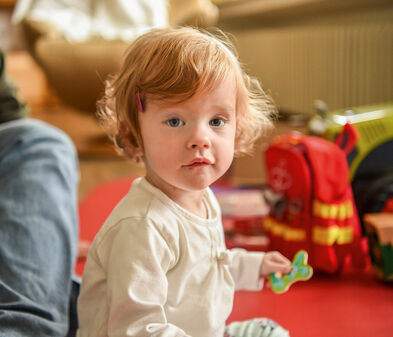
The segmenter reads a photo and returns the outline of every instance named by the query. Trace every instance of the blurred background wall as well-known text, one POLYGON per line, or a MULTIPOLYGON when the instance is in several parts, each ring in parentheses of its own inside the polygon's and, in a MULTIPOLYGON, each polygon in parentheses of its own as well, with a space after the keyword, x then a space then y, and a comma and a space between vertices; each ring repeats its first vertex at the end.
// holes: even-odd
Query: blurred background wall
POLYGON ((236 38, 241 59, 252 74, 260 79, 264 87, 270 91, 281 111, 311 115, 315 112, 313 104, 316 99, 323 100, 331 110, 354 106, 393 101, 393 1, 365 0, 352 1, 348 0, 339 1, 333 0, 323 1, 301 0, 297 1, 275 0, 250 0, 248 1, 221 1, 219 25, 225 30, 233 33, 236 38))
MULTIPOLYGON (((393 102, 393 0, 168 0, 168 24, 173 26, 189 24, 209 29, 220 28, 232 34, 238 49, 240 58, 248 72, 260 79, 264 89, 271 94, 283 118, 268 139, 261 139, 254 155, 235 159, 230 173, 235 184, 256 184, 265 182, 264 164, 260 149, 274 136, 295 129, 307 132, 307 120, 315 114, 314 101, 323 100, 330 110, 370 104, 393 102)), ((6 51, 9 71, 19 87, 22 99, 30 105, 34 115, 64 129, 76 143, 80 156, 115 156, 113 149, 107 141, 94 116, 96 101, 103 91, 103 82, 107 74, 116 70, 120 64, 122 54, 131 41, 93 39, 77 42, 68 40, 47 23, 27 17, 21 22, 19 33, 11 23, 11 17, 17 0, 0 0, 0 47, 6 51)), ((74 0, 65 0, 53 3, 60 5, 74 0)), ((24 0, 36 4, 40 0, 24 0)))

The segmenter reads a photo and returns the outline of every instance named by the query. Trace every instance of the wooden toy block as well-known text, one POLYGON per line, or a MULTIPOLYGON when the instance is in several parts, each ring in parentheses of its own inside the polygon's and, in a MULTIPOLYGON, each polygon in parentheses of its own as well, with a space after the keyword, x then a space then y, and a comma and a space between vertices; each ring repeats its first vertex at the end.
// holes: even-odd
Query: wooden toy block
POLYGON ((366 234, 369 242, 370 254, 371 260, 377 276, 382 279, 388 281, 393 281, 393 213, 374 213, 364 215, 364 222, 366 234))

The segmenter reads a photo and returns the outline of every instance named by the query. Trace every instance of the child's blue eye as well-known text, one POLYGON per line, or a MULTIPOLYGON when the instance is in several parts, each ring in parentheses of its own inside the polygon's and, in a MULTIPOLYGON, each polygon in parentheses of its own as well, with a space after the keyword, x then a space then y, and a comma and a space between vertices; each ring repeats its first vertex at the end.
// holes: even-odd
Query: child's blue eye
POLYGON ((218 118, 214 118, 216 119, 212 119, 209 123, 211 126, 215 127, 219 127, 224 125, 225 123, 222 119, 218 118))
POLYGON ((184 123, 183 121, 182 121, 178 118, 171 118, 173 119, 169 119, 166 123, 170 126, 173 127, 177 127, 185 124, 184 123))

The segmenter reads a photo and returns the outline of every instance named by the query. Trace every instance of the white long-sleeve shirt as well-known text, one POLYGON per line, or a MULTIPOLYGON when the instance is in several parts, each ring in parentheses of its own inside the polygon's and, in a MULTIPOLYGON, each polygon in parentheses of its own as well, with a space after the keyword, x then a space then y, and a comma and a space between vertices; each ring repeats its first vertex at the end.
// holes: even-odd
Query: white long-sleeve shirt
POLYGON ((260 290, 263 285, 259 272, 264 253, 253 253, 242 250, 226 250, 219 206, 211 190, 206 188, 204 201, 207 207, 209 215, 207 219, 201 218, 182 208, 153 186, 144 177, 134 181, 129 192, 116 207, 97 235, 90 249, 83 276, 81 291, 78 304, 79 327, 78 337, 123 336, 144 337, 148 336, 161 337, 222 337, 225 326, 225 322, 232 309, 234 291, 239 289, 252 290, 260 290))

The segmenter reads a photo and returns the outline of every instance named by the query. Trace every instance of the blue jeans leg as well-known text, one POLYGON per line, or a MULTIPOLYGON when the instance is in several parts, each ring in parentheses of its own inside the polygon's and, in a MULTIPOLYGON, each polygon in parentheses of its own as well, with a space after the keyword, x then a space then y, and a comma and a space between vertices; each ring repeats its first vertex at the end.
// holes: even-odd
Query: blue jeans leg
POLYGON ((77 159, 74 147, 68 137, 60 131, 44 123, 30 119, 22 119, 16 121, 0 124, 0 336, 15 337, 37 336, 44 337, 66 336, 68 330, 71 278, 76 257, 78 233, 77 210, 77 188, 78 176, 77 159))

